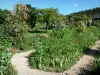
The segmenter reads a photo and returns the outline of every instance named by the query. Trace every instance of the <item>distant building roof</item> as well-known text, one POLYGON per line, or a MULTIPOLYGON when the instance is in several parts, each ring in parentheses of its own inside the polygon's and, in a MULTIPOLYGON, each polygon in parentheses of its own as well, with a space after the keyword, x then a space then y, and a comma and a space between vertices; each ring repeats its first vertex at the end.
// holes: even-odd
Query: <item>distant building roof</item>
POLYGON ((100 15, 93 15, 93 19, 100 19, 100 15))

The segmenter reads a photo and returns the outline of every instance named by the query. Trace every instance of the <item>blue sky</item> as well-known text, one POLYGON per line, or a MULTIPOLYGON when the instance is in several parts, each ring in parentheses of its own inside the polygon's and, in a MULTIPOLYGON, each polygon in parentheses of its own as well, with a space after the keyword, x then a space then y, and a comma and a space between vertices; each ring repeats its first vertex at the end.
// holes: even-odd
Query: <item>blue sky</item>
POLYGON ((34 7, 41 8, 48 8, 53 7, 54 8, 58 8, 59 12, 65 15, 68 14, 79 11, 92 8, 96 7, 100 7, 100 0, 0 0, 0 8, 3 9, 7 9, 12 10, 14 5, 18 3, 29 4, 30 4, 34 7))

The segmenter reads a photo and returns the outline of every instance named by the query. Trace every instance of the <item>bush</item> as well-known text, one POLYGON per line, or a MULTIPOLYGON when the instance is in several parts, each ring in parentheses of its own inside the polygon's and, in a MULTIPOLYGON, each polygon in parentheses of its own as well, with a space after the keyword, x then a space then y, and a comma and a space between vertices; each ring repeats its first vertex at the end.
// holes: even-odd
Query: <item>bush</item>
POLYGON ((0 57, 0 75, 17 75, 17 72, 16 71, 11 64, 11 60, 10 62, 12 55, 9 49, 7 47, 7 50, 4 46, 0 46, 0 54, 1 52, 0 57))
POLYGON ((97 20, 93 21, 92 25, 98 27, 100 27, 100 20, 97 20))
POLYGON ((1 46, 10 47, 12 46, 12 38, 7 34, 3 24, 1 25, 0 26, 0 44, 1 46))
POLYGON ((4 20, 6 20, 4 25, 5 29, 5 32, 11 37, 12 37, 11 41, 12 41, 14 47, 22 50, 23 49, 27 49, 30 42, 29 38, 27 38, 26 34, 28 34, 28 28, 27 21, 29 16, 28 15, 28 11, 29 11, 27 7, 25 5, 21 4, 17 4, 14 9, 15 12, 13 14, 9 14, 7 18, 4 20))
POLYGON ((10 64, 8 68, 8 74, 6 75, 18 75, 18 74, 13 65, 10 64))
POLYGON ((93 66, 94 71, 98 69, 99 67, 100 69, 100 56, 97 56, 93 66))
POLYGON ((5 50, 4 48, 0 48, 0 53, 1 51, 0 58, 0 75, 8 75, 8 67, 10 63, 11 55, 11 54, 9 50, 5 50), (3 50, 2 51, 2 49, 3 49, 3 50))
POLYGON ((99 37, 100 40, 100 28, 95 26, 91 26, 88 28, 92 31, 90 32, 93 32, 95 36, 99 37))

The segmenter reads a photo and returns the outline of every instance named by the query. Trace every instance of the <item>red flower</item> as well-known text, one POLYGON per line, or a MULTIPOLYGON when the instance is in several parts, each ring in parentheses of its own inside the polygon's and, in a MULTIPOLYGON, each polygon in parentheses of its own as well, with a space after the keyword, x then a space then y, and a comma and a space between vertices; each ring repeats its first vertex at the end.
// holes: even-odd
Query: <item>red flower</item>
POLYGON ((14 49, 10 48, 10 52, 11 51, 14 49))
POLYGON ((13 51, 12 54, 15 54, 13 51))

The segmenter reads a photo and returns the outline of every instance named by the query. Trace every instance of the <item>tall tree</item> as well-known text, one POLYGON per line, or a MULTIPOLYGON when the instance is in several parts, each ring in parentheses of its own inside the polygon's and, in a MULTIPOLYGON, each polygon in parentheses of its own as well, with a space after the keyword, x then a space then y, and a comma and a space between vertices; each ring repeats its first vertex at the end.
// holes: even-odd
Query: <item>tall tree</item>
POLYGON ((29 18, 27 22, 28 22, 28 23, 31 28, 35 27, 36 23, 37 16, 36 18, 37 14, 37 9, 36 8, 31 6, 32 5, 26 4, 26 6, 29 10, 29 14, 28 12, 29 16, 29 18))
POLYGON ((3 24, 5 20, 5 19, 10 13, 10 11, 8 10, 1 10, 0 8, 0 24, 3 24))
POLYGON ((5 27, 7 32, 13 39, 11 40, 14 42, 12 42, 15 47, 20 48, 24 48, 25 46, 24 47, 25 43, 27 46, 27 42, 25 42, 26 40, 25 34, 27 34, 28 30, 28 28, 27 21, 29 17, 28 14, 29 11, 27 7, 25 6, 27 5, 20 4, 16 4, 13 11, 13 14, 10 14, 6 19, 5 27))

